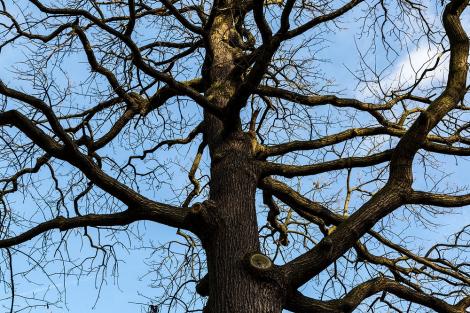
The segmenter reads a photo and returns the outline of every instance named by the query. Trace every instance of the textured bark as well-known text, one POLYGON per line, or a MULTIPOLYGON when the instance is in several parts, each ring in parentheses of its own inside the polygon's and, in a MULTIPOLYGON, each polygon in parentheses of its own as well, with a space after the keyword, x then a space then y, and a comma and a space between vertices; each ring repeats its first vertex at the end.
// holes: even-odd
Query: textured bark
MULTIPOLYGON (((255 198, 259 172, 255 165, 251 136, 241 130, 239 115, 226 117, 229 122, 222 121, 213 115, 205 112, 205 139, 208 143, 211 156, 211 178, 210 199, 214 205, 212 216, 215 223, 209 234, 203 236, 203 245, 207 253, 208 271, 208 294, 209 298, 206 311, 211 313, 234 312, 273 313, 282 311, 283 299, 278 283, 251 274, 245 260, 248 255, 259 251, 258 229, 255 202, 255 198)), ((206 93, 207 98, 212 100, 219 109, 226 109, 228 102, 240 85, 241 76, 235 72, 236 64, 241 52, 236 43, 241 41, 241 36, 233 26, 237 23, 237 15, 226 10, 215 17, 209 34, 210 52, 206 58, 206 63, 209 67, 206 73, 210 82, 210 86, 206 93)), ((238 5, 233 2, 225 5, 238 5)))
POLYGON ((269 281, 251 274, 244 262, 245 257, 251 253, 259 251, 258 233, 255 205, 255 195, 257 179, 257 174, 253 165, 249 137, 245 134, 240 133, 218 149, 217 153, 224 154, 221 158, 213 162, 210 199, 215 203, 215 214, 218 225, 208 237, 203 241, 207 254, 209 277, 209 295, 208 312, 251 312, 255 313, 281 312, 282 304, 282 295, 278 285, 273 281, 269 281))

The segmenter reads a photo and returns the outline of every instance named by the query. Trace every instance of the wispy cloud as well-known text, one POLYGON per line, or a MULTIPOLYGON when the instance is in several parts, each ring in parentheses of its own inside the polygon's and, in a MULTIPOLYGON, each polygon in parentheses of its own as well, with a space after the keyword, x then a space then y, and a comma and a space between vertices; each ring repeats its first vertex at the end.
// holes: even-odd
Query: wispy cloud
POLYGON ((420 86, 422 88, 428 88, 434 83, 442 83, 447 75, 448 69, 448 61, 443 53, 435 46, 426 46, 422 45, 417 47, 401 58, 393 68, 392 72, 385 80, 385 84, 394 89, 411 85, 421 79, 420 86))

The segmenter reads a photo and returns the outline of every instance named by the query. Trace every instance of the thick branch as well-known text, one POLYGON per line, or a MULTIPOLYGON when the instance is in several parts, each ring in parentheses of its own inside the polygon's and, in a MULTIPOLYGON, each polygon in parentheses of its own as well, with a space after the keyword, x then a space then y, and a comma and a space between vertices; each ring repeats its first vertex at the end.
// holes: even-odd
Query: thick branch
POLYGON ((343 158, 310 165, 288 165, 277 163, 259 161, 259 165, 264 176, 273 175, 278 175, 288 177, 314 175, 330 171, 359 167, 365 167, 375 165, 389 161, 392 155, 393 150, 386 150, 386 151, 374 154, 368 156, 343 158))
POLYGON ((300 104, 312 107, 329 104, 341 108, 348 107, 363 111, 379 111, 388 110, 401 101, 408 99, 425 103, 430 103, 430 99, 413 96, 409 94, 400 95, 384 103, 378 104, 370 103, 351 98, 341 98, 335 95, 305 95, 284 89, 270 86, 259 86, 256 91, 257 94, 287 100, 291 102, 300 104))
POLYGON ((470 194, 460 195, 455 195, 439 194, 427 192, 419 191, 412 191, 407 198, 407 202, 411 204, 417 204, 437 206, 444 207, 460 207, 470 205, 470 194))
POLYGON ((391 161, 390 170, 390 179, 411 186, 413 180, 412 169, 412 164, 414 156, 424 142, 428 134, 442 119, 447 113, 457 106, 463 98, 467 90, 466 85, 468 65, 467 62, 469 51, 469 40, 461 24, 460 19, 461 14, 468 4, 468 1, 462 0, 454 0, 447 5, 444 11, 443 18, 444 27, 450 43, 450 57, 448 79, 446 87, 442 94, 435 100, 430 105, 417 119, 402 138, 398 144, 391 161))
POLYGON ((292 208, 301 216, 309 220, 312 218, 319 218, 327 224, 338 225, 345 219, 340 216, 332 212, 325 207, 302 196, 285 184, 272 178, 266 177, 259 182, 259 187, 264 190, 268 191, 277 198, 292 208))
POLYGON ((343 298, 339 300, 327 301, 324 302, 308 298, 299 293, 297 293, 290 297, 285 307, 293 312, 312 313, 328 312, 335 313, 351 312, 367 298, 379 292, 386 291, 400 298, 423 306, 431 309, 437 312, 448 313, 464 313, 466 306, 459 304, 455 305, 451 305, 440 299, 418 290, 412 289, 385 277, 381 277, 367 281, 355 287, 343 298))
POLYGON ((298 257, 284 266, 285 271, 293 287, 297 288, 318 274, 353 246, 357 240, 373 227, 378 221, 405 203, 408 194, 411 188, 412 178, 411 166, 413 158, 429 132, 445 115, 461 101, 466 89, 468 46, 468 39, 462 27, 459 17, 469 1, 453 1, 446 6, 444 13, 444 24, 451 46, 451 55, 448 84, 445 90, 413 124, 400 141, 393 153, 391 164, 391 171, 389 182, 358 210, 345 221, 338 226, 336 230, 318 243, 313 249, 298 257))
POLYGON ((335 10, 330 13, 313 18, 312 20, 296 28, 286 32, 281 35, 283 40, 290 39, 294 37, 298 36, 307 31, 318 25, 326 22, 331 21, 343 15, 365 0, 352 0, 341 7, 335 10))
MULTIPOLYGON (((346 220, 346 217, 336 214, 321 204, 310 200, 295 191, 287 185, 271 178, 263 178, 259 184, 260 188, 268 191, 283 202, 288 205, 298 214, 305 219, 322 227, 331 224, 337 226, 346 220)), ((375 231, 369 230, 368 234, 387 247, 396 251, 402 255, 419 263, 426 267, 419 269, 414 269, 418 272, 423 272, 424 268, 429 268, 459 280, 465 284, 470 284, 470 279, 459 271, 452 268, 447 268, 439 265, 426 257, 422 257, 413 253, 402 246, 394 243, 384 237, 375 231)), ((378 257, 371 254, 367 251, 365 246, 358 243, 355 246, 356 251, 369 262, 386 266, 393 270, 399 270, 407 275, 412 269, 399 267, 396 263, 401 260, 400 258, 393 260, 382 256, 378 257)), ((411 193, 406 199, 414 199, 413 194, 411 193)))
MULTIPOLYGON (((372 127, 370 128, 352 128, 338 133, 325 136, 317 139, 301 141, 297 140, 270 146, 262 146, 257 155, 260 160, 272 156, 282 155, 290 152, 308 150, 314 150, 334 145, 354 138, 381 135, 388 135, 394 137, 401 137, 406 134, 406 130, 397 128, 387 127, 372 127)), ((452 143, 460 141, 457 136, 441 137, 434 135, 428 135, 421 147, 426 151, 444 154, 466 156, 470 155, 470 148, 450 146, 452 143)))
MULTIPOLYGON (((132 209, 130 209, 123 212, 110 214, 91 214, 68 218, 60 216, 48 221, 41 223, 21 234, 10 238, 0 240, 0 248, 5 248, 14 246, 25 242, 41 234, 51 230, 57 229, 61 231, 65 231, 70 229, 89 226, 93 227, 108 226, 123 226, 139 220, 159 220, 159 212, 149 210, 147 211, 132 209)), ((170 208, 173 210, 179 208, 170 208)))
POLYGON ((154 212, 153 216, 159 222, 170 226, 181 227, 185 228, 185 219, 190 210, 171 207, 161 203, 155 202, 139 194, 120 182, 106 174, 93 162, 91 158, 82 154, 78 151, 71 151, 68 147, 60 145, 32 123, 28 118, 16 111, 8 111, 6 112, 0 112, 0 126, 6 125, 10 125, 14 126, 20 130, 37 145, 47 153, 52 156, 68 162, 83 172, 88 179, 93 182, 102 189, 123 202, 124 204, 137 210, 149 210, 154 212))

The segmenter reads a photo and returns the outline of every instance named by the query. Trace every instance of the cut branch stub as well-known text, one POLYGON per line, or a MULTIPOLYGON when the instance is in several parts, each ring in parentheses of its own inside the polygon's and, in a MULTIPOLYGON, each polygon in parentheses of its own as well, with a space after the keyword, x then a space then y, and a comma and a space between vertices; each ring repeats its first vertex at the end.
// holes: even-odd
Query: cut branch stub
POLYGON ((259 252, 253 252, 247 254, 244 259, 245 266, 252 276, 259 280, 263 281, 267 283, 271 284, 280 290, 284 290, 287 286, 285 274, 281 271, 279 267, 274 264, 270 258, 263 254, 259 252))
POLYGON ((272 266, 272 261, 266 256, 262 254, 258 253, 253 253, 249 258, 249 265, 254 269, 262 271, 268 270, 273 267, 272 266))

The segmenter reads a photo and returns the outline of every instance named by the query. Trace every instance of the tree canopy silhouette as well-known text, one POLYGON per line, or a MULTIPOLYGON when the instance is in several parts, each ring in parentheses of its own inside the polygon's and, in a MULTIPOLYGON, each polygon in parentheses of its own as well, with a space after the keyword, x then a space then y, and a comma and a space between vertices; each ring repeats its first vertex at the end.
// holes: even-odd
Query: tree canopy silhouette
POLYGON ((1 0, 0 45, 3 61, 7 54, 14 66, 0 76, 0 247, 2 254, 0 269, 10 312, 59 305, 61 292, 36 294, 31 299, 14 292, 17 280, 37 282, 34 272, 44 272, 47 278, 90 275, 102 277, 119 262, 119 251, 137 247, 149 249, 154 257, 149 270, 159 291, 143 307, 148 311, 225 313, 326 312, 375 311, 464 313, 470 306, 470 225, 465 225, 446 241, 429 244, 428 230, 437 228, 459 211, 468 220, 469 189, 452 183, 449 164, 458 161, 462 170, 470 152, 469 107, 466 99, 469 41, 462 22, 469 1, 344 0, 148 0, 1 0), (328 69, 327 58, 345 47, 333 39, 347 21, 353 21, 357 51, 342 51, 342 56, 357 57, 356 64, 344 78, 328 69), (168 244, 145 246, 160 234, 141 231, 139 220, 174 227, 176 239, 168 244))

